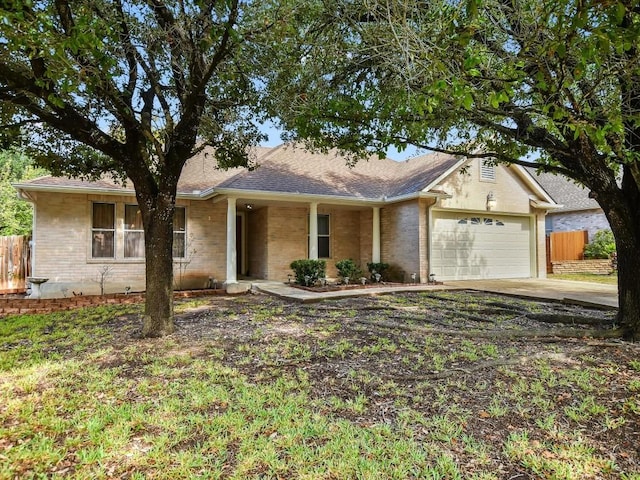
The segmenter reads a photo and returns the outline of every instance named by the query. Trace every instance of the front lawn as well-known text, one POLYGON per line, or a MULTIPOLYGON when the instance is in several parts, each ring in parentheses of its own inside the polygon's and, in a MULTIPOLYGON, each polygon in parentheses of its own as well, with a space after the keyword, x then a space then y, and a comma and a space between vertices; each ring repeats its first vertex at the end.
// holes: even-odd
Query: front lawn
POLYGON ((285 479, 507 479, 524 478, 585 479, 640 479, 640 346, 605 338, 611 333, 614 312, 467 292, 401 294, 309 304, 292 304, 266 296, 216 297, 186 301, 178 306, 177 333, 163 339, 139 340, 141 306, 101 307, 49 315, 15 316, 0 321, 0 478, 141 479, 223 478, 236 479, 280 478, 285 479))

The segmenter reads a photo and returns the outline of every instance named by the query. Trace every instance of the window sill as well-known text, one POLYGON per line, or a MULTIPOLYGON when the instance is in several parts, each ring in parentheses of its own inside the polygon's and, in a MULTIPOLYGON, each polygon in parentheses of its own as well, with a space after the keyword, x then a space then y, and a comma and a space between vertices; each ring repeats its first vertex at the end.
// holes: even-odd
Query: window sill
POLYGON ((87 264, 140 264, 145 263, 145 258, 91 258, 87 260, 87 264))

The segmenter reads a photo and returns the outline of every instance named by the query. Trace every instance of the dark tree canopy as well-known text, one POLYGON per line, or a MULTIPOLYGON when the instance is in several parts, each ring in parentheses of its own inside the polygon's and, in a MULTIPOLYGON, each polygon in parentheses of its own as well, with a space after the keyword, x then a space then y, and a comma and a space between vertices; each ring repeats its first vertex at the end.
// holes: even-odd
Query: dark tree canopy
POLYGON ((292 102, 273 107, 285 115, 285 125, 297 137, 320 149, 332 145, 357 154, 367 150, 385 151, 390 144, 402 148, 410 144, 432 150, 491 157, 498 161, 530 164, 542 170, 564 174, 589 188, 608 218, 616 238, 619 260, 620 318, 625 335, 640 339, 640 285, 634 277, 640 268, 640 130, 640 5, 629 1, 564 0, 551 2, 532 0, 484 0, 456 1, 386 0, 362 1, 334 0, 324 15, 311 21, 301 42, 308 47, 294 82, 274 76, 273 82, 289 89, 292 102))

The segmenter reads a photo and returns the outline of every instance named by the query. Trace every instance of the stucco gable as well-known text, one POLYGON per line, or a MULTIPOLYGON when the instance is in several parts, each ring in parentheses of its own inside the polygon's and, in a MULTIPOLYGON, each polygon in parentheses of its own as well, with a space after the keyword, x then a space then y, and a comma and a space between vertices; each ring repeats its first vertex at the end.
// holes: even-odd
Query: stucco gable
POLYGON ((554 205, 553 200, 540 187, 533 178, 526 174, 516 165, 496 164, 495 169, 495 180, 482 180, 480 175, 482 159, 468 159, 440 180, 434 189, 440 189, 449 194, 450 198, 441 200, 440 206, 446 208, 472 210, 487 210, 487 198, 491 195, 495 201, 495 206, 493 210, 500 212, 520 213, 525 214, 530 213, 532 200, 541 205, 554 205))

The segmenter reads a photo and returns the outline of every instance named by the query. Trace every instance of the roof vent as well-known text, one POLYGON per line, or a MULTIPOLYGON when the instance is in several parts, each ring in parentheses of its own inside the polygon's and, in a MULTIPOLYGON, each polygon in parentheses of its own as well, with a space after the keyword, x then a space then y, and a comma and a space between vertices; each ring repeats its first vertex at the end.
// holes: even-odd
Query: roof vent
POLYGON ((490 161, 482 160, 480 167, 480 179, 484 181, 495 181, 496 177, 495 164, 488 162, 490 161))

